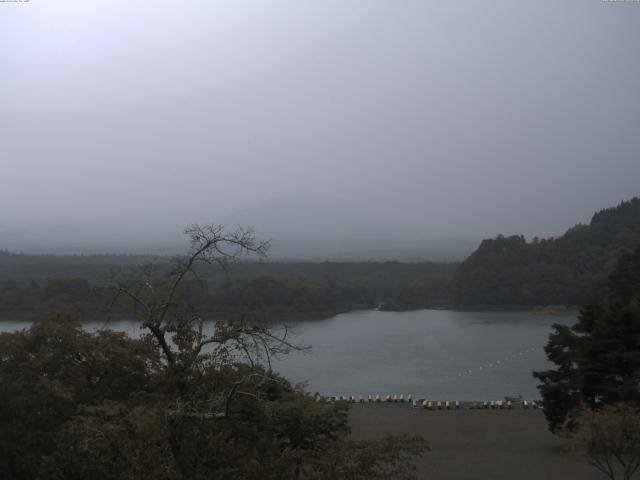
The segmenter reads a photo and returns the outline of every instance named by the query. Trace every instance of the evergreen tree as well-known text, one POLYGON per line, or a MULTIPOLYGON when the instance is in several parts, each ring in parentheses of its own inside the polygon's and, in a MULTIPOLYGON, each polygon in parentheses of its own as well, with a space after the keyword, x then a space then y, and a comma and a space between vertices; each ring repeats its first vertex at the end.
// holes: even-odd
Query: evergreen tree
POLYGON ((528 242, 521 236, 500 236, 491 240, 484 240, 477 249, 457 268, 452 284, 452 293, 455 304, 462 306, 517 305, 582 305, 595 302, 606 292, 607 278, 612 272, 617 262, 624 253, 631 251, 640 243, 640 198, 634 198, 613 208, 606 209, 596 213, 588 225, 576 225, 560 236, 528 242))
POLYGON ((539 388, 544 399, 545 413, 551 430, 556 432, 565 428, 572 429, 577 425, 579 415, 585 407, 594 408, 604 405, 622 404, 640 407, 640 247, 633 252, 622 256, 610 278, 608 291, 604 300, 600 304, 586 306, 581 310, 578 322, 571 327, 556 325, 545 349, 549 359, 557 365, 557 369, 533 373, 542 383, 539 388))

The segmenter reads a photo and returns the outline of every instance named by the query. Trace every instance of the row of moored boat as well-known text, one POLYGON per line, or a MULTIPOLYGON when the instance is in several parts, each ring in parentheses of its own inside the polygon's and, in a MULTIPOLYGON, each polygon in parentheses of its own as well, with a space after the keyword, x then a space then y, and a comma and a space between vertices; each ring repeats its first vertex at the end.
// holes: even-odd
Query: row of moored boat
MULTIPOLYGON (((397 394, 392 395, 390 394, 382 396, 378 394, 365 397, 360 395, 317 397, 317 400, 329 403, 341 401, 352 403, 409 403, 415 408, 421 408, 429 410, 453 410, 461 409, 462 405, 460 401, 418 399, 413 400, 411 395, 397 394)), ((515 400, 516 401, 508 400, 487 400, 480 402, 465 402, 467 408, 474 409, 512 409, 518 405, 525 409, 538 409, 542 407, 539 401, 515 400)))

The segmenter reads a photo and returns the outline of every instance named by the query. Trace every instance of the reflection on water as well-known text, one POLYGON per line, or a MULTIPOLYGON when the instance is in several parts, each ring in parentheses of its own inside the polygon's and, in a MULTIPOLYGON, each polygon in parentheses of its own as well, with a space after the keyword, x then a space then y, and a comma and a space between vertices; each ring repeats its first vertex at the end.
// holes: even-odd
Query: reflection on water
MULTIPOLYGON (((540 316, 525 312, 465 312, 434 310, 405 312, 358 311, 339 315, 328 319, 297 322, 291 325, 296 343, 312 346, 309 351, 292 353, 274 363, 275 369, 295 382, 307 382, 309 390, 327 395, 372 394, 410 394, 414 396, 445 399, 478 400, 521 394, 528 398, 539 397, 531 372, 549 367, 543 350, 552 323, 574 323, 575 315, 540 316)), ((85 323, 85 328, 90 331, 107 327, 137 336, 140 332, 138 324, 129 321, 85 323)), ((0 322, 0 330, 8 331, 28 327, 30 322, 0 322)))

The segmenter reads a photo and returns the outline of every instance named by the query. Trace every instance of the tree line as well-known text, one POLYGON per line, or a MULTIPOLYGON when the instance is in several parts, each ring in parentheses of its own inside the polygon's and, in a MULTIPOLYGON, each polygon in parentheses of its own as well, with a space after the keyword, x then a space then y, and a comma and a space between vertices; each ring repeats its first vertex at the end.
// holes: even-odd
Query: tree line
MULTIPOLYGON (((206 265, 197 265, 197 278, 190 279, 181 286, 183 294, 211 316, 219 316, 234 312, 254 313, 259 311, 277 318, 326 316, 345 311, 370 308, 382 304, 387 308, 406 309, 410 301, 411 308, 424 308, 434 305, 442 306, 450 303, 447 289, 456 264, 382 262, 360 263, 275 263, 255 262, 238 262, 225 272, 206 265)), ((125 302, 110 306, 110 297, 103 287, 112 275, 136 272, 141 264, 152 264, 161 269, 170 269, 174 260, 168 257, 114 257, 108 262, 108 256, 100 257, 100 263, 93 265, 91 256, 81 258, 19 255, 4 253, 5 261, 11 259, 11 268, 3 271, 0 280, 0 318, 32 317, 52 312, 69 312, 96 316, 107 314, 127 315, 129 307, 125 302), (19 265, 25 265, 25 270, 18 276, 19 265), (126 259, 124 264, 117 264, 118 258, 126 259), (70 264, 65 263, 68 258, 74 258, 70 264), (64 276, 68 273, 78 274, 74 276, 64 276)))
MULTIPOLYGON (((330 315, 345 311, 370 308, 376 306, 368 292, 360 285, 334 281, 326 278, 258 276, 254 278, 214 281, 190 279, 180 286, 180 293, 211 318, 219 318, 232 313, 258 314, 277 319, 284 317, 330 315)), ((103 287, 107 281, 93 283, 84 278, 48 278, 36 280, 0 280, 0 316, 7 318, 18 316, 30 318, 57 312, 63 312, 81 315, 88 318, 108 315, 126 316, 132 313, 132 305, 126 301, 118 301, 113 305, 110 292, 103 287)))
MULTIPOLYGON (((247 306, 280 315, 332 313, 382 304, 382 308, 391 310, 552 305, 582 305, 596 300, 606 289, 607 277, 620 257, 640 243, 640 199, 636 198, 596 213, 588 225, 577 225, 559 237, 526 241, 523 236, 500 236, 482 242, 476 251, 462 263, 338 262, 300 262, 288 263, 257 261, 240 262, 227 272, 205 265, 198 265, 197 272, 201 284, 190 286, 191 295, 200 295, 208 310, 226 312, 247 306)), ((80 312, 84 301, 87 309, 95 313, 104 302, 97 288, 116 272, 136 271, 139 265, 151 263, 169 268, 172 262, 170 257, 114 255, 66 256, 44 255, 23 255, 0 251, 0 315, 58 310, 65 305, 80 312)))

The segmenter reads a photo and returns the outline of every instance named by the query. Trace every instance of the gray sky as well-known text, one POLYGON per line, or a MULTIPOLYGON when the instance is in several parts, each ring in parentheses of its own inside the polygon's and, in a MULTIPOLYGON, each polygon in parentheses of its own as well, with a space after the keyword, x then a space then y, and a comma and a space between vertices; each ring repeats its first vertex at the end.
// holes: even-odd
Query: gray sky
POLYGON ((28 3, 0 3, 0 229, 58 224, 103 224, 127 230, 136 225, 179 225, 222 218, 234 211, 277 197, 306 194, 330 198, 397 221, 428 236, 493 236, 499 233, 554 234, 579 221, 588 221, 594 211, 640 193, 640 3, 592 0, 480 1, 375 0, 81 1, 32 0, 28 3))

